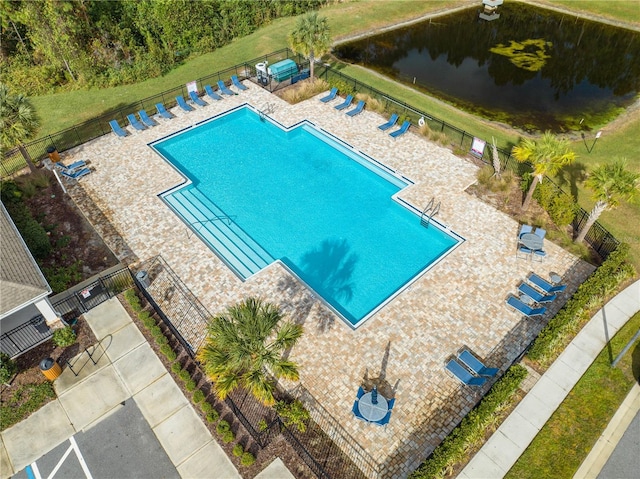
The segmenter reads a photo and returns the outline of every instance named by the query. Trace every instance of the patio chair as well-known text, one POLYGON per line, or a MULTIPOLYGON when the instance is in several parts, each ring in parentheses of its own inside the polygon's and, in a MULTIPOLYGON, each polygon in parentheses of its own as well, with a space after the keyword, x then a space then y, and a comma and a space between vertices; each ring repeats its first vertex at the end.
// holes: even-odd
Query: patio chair
POLYGON ((394 113, 393 113, 390 118, 387 122, 383 124, 378 126, 378 129, 385 131, 395 125, 398 119, 398 115, 394 113))
POLYGON ((546 258, 546 251, 542 249, 536 249, 538 250, 534 250, 533 253, 532 258, 535 258, 540 260, 541 263, 543 259, 546 258))
POLYGON ((188 105, 182 95, 178 95, 176 98, 177 103, 184 111, 189 112, 193 111, 194 109, 192 106, 188 105))
POLYGON ((171 112, 167 111, 163 103, 158 103, 155 105, 159 115, 163 117, 163 118, 170 119, 174 118, 174 116, 171 112))
POLYGON ((61 171, 64 171, 68 173, 72 173, 79 169, 86 167, 87 163, 83 160, 79 160, 69 165, 65 165, 61 163, 55 163, 55 167, 61 171))
POLYGON ((363 111, 365 104, 366 103, 362 100, 358 102, 357 106, 353 109, 345 113, 349 116, 353 117, 357 115, 363 111))
POLYGON ((390 408, 389 410, 385 416, 381 419, 377 421, 373 421, 373 423, 379 426, 386 426, 389 422, 392 410, 390 408))
POLYGON ((232 75, 231 78, 231 80, 234 86, 238 88, 239 90, 243 91, 248 89, 248 87, 247 87, 241 83, 236 75, 232 75))
POLYGON ((130 125, 134 128, 139 131, 144 131, 147 127, 141 123, 135 116, 135 114, 128 114, 127 117, 128 120, 130 125))
POLYGON ((446 369, 452 373, 456 378, 464 384, 470 386, 480 386, 484 385, 487 379, 483 377, 476 377, 471 374, 467 369, 454 358, 449 361, 446 366, 446 369))
POLYGON ((82 177, 91 173, 91 172, 92 171, 87 168, 82 168, 82 169, 71 172, 70 173, 64 170, 59 171, 63 177, 74 180, 77 180, 82 177))
POLYGON ((224 81, 220 80, 217 82, 219 89, 223 94, 231 96, 235 95, 237 94, 225 86, 224 81))
POLYGON ((351 105, 353 99, 353 95, 349 95, 345 98, 344 102, 334 107, 336 110, 340 111, 347 108, 351 105))
POLYGON ((522 224, 520 230, 518 234, 518 238, 522 236, 524 234, 529 233, 533 230, 532 226, 526 224, 522 224))
POLYGON ((531 283, 543 292, 548 294, 555 293, 560 293, 566 289, 566 285, 561 284, 555 285, 550 283, 534 273, 531 273, 527 279, 531 283))
POLYGON ((139 110, 138 114, 143 124, 144 124, 148 127, 152 127, 157 125, 158 123, 154 120, 148 116, 145 110, 139 110))
POLYGON ((352 410, 353 413, 356 418, 363 421, 368 422, 368 420, 362 416, 359 410, 358 404, 358 400, 357 399, 354 403, 352 410))
POLYGON ((516 256, 517 258, 519 254, 524 254, 526 258, 531 259, 531 256, 533 252, 532 250, 524 246, 518 246, 516 252, 516 256))
POLYGON ((117 121, 116 119, 109 121, 112 130, 116 135, 120 137, 124 137, 128 136, 128 132, 121 127, 120 126, 117 121))
POLYGON ((394 131, 389 134, 391 137, 396 138, 400 136, 406 132, 409 128, 411 125, 410 121, 405 121, 402 125, 399 130, 394 131))
POLYGON ((547 295, 541 294, 540 292, 527 283, 524 282, 519 285, 518 290, 530 297, 538 303, 552 302, 557 298, 557 294, 547 295))
POLYGON ((500 368, 488 368, 467 349, 466 348, 459 354, 458 359, 468 367, 472 371, 479 376, 494 377, 498 372, 500 368))
POLYGON ((536 231, 535 229, 534 234, 538 236, 543 239, 545 239, 544 238, 546 234, 546 230, 541 228, 536 228, 536 231))
POLYGON ((528 317, 539 316, 543 315, 546 311, 546 308, 542 307, 536 308, 532 308, 514 296, 510 296, 505 303, 515 309, 519 312, 528 317))
POLYGON ((358 389, 357 396, 358 401, 365 393, 365 392, 361 385, 358 389))
POLYGON ((189 91, 189 96, 192 101, 196 104, 202 107, 209 105, 198 96, 197 92, 193 91, 189 91))
POLYGON ((205 85, 204 89, 208 96, 214 100, 218 101, 224 99, 214 91, 213 90, 211 86, 212 85, 205 85))
POLYGON ((334 99, 336 96, 338 92, 338 89, 334 87, 330 90, 329 94, 319 99, 319 101, 324 102, 322 103, 327 103, 334 99))

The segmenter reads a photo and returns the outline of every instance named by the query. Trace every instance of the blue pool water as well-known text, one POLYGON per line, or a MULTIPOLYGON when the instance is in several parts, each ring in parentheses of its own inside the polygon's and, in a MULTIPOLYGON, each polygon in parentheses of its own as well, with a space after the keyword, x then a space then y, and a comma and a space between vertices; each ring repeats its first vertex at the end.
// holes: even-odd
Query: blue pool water
POLYGON ((268 120, 264 120, 250 108, 244 107, 150 145, 191 182, 163 195, 163 199, 195 230, 240 277, 246 278, 275 260, 280 260, 353 326, 358 325, 456 245, 461 239, 447 233, 434 224, 427 228, 420 225, 420 217, 392 198, 406 183, 305 122, 287 131, 268 120))

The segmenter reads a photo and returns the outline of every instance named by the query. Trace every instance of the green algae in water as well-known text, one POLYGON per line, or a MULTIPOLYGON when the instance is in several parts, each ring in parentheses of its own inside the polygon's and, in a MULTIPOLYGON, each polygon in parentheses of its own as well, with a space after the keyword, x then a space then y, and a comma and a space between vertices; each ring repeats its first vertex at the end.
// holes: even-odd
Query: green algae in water
POLYGON ((529 39, 520 42, 511 40, 509 45, 499 44, 492 48, 490 48, 490 52, 507 57, 514 65, 527 71, 536 72, 542 69, 548 59, 552 57, 546 52, 552 47, 552 43, 543 39, 529 39))

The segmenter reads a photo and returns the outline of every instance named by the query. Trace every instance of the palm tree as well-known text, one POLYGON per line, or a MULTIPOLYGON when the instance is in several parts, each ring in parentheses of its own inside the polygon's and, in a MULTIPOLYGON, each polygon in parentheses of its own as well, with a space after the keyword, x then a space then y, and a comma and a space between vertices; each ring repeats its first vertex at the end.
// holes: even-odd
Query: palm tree
MULTIPOLYGON (((39 126, 39 121, 34 108, 29 100, 24 96, 20 94, 11 94, 7 86, 0 83, 0 159, 3 159, 7 151, 16 146, 20 145, 33 136, 39 126)), ((26 154, 25 158, 31 170, 35 172, 35 167, 26 154)))
POLYGON ((626 169, 627 165, 625 159, 615 159, 612 163, 597 167, 589 176, 585 182, 585 186, 593 191, 593 198, 596 202, 590 213, 588 218, 585 224, 577 236, 574 242, 582 242, 590 228, 605 210, 615 208, 624 200, 631 202, 637 197, 639 190, 640 174, 632 172, 626 169))
POLYGON ((541 182, 545 175, 554 176, 559 172, 561 168, 572 163, 576 159, 576 155, 570 148, 569 140, 556 138, 550 131, 546 131, 540 139, 536 141, 529 139, 524 139, 521 144, 514 147, 512 151, 515 158, 518 162, 530 162, 533 167, 533 180, 530 186, 522 206, 522 210, 527 210, 530 204, 533 194, 538 183, 541 182))
POLYGON ((295 363, 284 358, 283 353, 288 349, 293 347, 302 334, 302 326, 288 322, 282 322, 283 317, 278 307, 256 298, 249 298, 240 304, 229 307, 226 313, 213 318, 208 325, 206 342, 196 355, 203 365, 204 372, 214 381, 214 387, 220 399, 224 399, 231 391, 240 386, 244 387, 266 405, 273 405, 275 401, 273 394, 275 386, 274 379, 283 378, 291 380, 299 380, 298 368, 295 363))
POLYGON ((298 19, 295 30, 288 37, 289 46, 295 53, 299 53, 309 59, 310 65, 310 76, 312 83, 314 80, 314 69, 315 57, 324 55, 330 49, 331 40, 329 34, 329 29, 328 22, 326 17, 319 17, 317 12, 311 12, 298 19))

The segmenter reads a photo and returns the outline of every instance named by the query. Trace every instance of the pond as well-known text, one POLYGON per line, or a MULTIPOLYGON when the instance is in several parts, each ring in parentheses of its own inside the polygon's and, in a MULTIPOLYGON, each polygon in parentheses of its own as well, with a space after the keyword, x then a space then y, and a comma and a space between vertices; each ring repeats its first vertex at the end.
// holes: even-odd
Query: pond
POLYGON ((473 8, 335 47, 334 54, 341 60, 362 65, 447 101, 464 110, 529 131, 549 129, 556 132, 572 130, 588 130, 609 121, 635 100, 640 90, 640 34, 635 32, 513 2, 498 7, 499 18, 489 21, 479 18, 480 8, 473 8))

